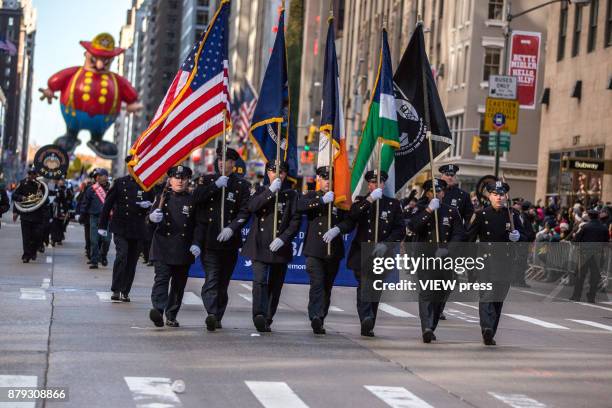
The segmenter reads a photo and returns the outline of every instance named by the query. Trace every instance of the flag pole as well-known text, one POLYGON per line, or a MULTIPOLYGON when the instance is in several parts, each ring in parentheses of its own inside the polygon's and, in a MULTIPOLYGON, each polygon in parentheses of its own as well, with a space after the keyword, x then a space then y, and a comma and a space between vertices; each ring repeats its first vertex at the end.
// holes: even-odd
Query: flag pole
MULTIPOLYGON (((226 108, 223 111, 223 133, 222 138, 223 136, 222 145, 222 164, 221 175, 225 177, 226 155, 226 108)), ((224 227, 224 214, 225 192, 225 185, 222 188, 221 200, 220 221, 221 223, 220 225, 221 231, 224 227)))
MULTIPOLYGON (((430 172, 431 176, 433 197, 436 198, 436 183, 434 177, 434 162, 432 142, 432 136, 430 128, 430 115, 429 106, 428 87, 425 67, 421 64, 423 88, 424 114, 424 117, 426 129, 426 135, 428 142, 430 165, 430 172)), ((438 245, 440 241, 438 221, 438 214, 437 210, 434 210, 434 218, 436 238, 436 242, 438 245)), ((423 21, 419 14, 417 25, 423 25, 423 21)), ((421 53, 425 52, 422 48, 421 53)))
MULTIPOLYGON (((332 126, 332 132, 327 135, 328 139, 329 154, 329 158, 328 191, 333 191, 333 160, 334 154, 333 149, 334 147, 332 141, 335 122, 332 126)), ((332 209, 335 200, 332 200, 332 202, 328 203, 328 230, 332 228, 332 209)), ((330 1, 330 5, 328 23, 329 25, 333 24, 333 3, 334 2, 330 1)), ((327 243, 327 255, 330 256, 331 254, 331 241, 327 243)), ((332 79, 337 83, 337 78, 332 79)))
MULTIPOLYGON (((276 169, 276 178, 280 178, 280 155, 281 133, 281 122, 277 122, 277 138, 276 161, 275 165, 276 169)), ((277 239, 277 233, 278 211, 278 203, 279 195, 278 190, 275 193, 274 219, 273 234, 273 239, 277 239)))
MULTIPOLYGON (((381 163, 382 149, 383 145, 380 141, 380 138, 378 138, 376 143, 378 148, 377 169, 377 188, 379 188, 381 179, 381 163)), ((379 216, 380 208, 380 198, 376 202, 376 209, 375 228, 375 232, 374 243, 378 243, 379 216)))

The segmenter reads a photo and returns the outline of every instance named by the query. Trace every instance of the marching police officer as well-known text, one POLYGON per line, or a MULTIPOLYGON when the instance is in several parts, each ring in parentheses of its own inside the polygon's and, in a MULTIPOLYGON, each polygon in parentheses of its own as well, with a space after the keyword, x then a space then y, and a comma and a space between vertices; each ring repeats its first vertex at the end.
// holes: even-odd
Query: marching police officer
POLYGON ((90 238, 90 269, 97 269, 99 261, 103 266, 107 266, 107 255, 111 238, 108 233, 105 235, 100 235, 99 220, 106 198, 109 189, 108 176, 108 171, 102 168, 98 168, 95 174, 95 183, 87 188, 82 206, 81 211, 87 214, 89 222, 90 238))
MULTIPOLYGON (((527 241, 518 215, 514 210, 509 208, 506 196, 510 188, 506 182, 497 181, 486 186, 491 205, 473 214, 469 221, 467 229, 468 241, 474 242, 477 238, 482 242, 508 242, 527 241)), ((513 276, 500 276, 503 271, 507 271, 507 263, 509 258, 502 257, 498 263, 493 260, 481 273, 481 283, 492 283, 492 291, 480 291, 479 312, 481 329, 484 345, 496 345, 494 338, 501 314, 504 300, 508 292, 513 276)))
POLYGON ((55 191, 53 191, 54 199, 52 205, 52 217, 53 215, 51 226, 51 242, 52 246, 61 245, 63 240, 65 239, 65 224, 72 201, 72 192, 66 188, 65 181, 63 178, 58 180, 55 187, 55 191))
MULTIPOLYGON (((373 329, 375 324, 379 301, 363 301, 362 289, 371 290, 367 285, 371 277, 370 272, 366 270, 362 271, 361 258, 362 243, 375 243, 376 207, 376 201, 379 201, 378 240, 372 256, 384 256, 388 249, 383 242, 399 242, 403 240, 405 235, 405 229, 402 210, 400 203, 397 199, 383 196, 384 185, 388 177, 387 172, 381 171, 380 176, 380 184, 377 183, 378 179, 376 171, 372 170, 366 173, 365 178, 368 184, 369 193, 364 196, 357 196, 350 210, 350 217, 356 225, 357 230, 349 251, 347 262, 347 268, 352 269, 358 283, 357 290, 357 307, 361 325, 361 336, 374 337, 373 329)), ((379 297, 382 293, 378 292, 374 295, 379 297)))
POLYGON ((195 208, 197 201, 193 195, 186 190, 193 172, 188 166, 179 165, 168 169, 168 186, 156 200, 149 215, 149 220, 156 225, 153 236, 150 253, 150 260, 154 262, 155 274, 151 297, 153 307, 150 311, 149 317, 157 327, 162 327, 164 323, 164 313, 166 317, 166 326, 173 327, 180 327, 176 317, 180 309, 190 266, 194 261, 194 255, 190 250, 192 243, 195 224, 195 208))
MULTIPOLYGON (((44 227, 44 222, 48 222, 47 214, 48 210, 44 204, 34 211, 26 212, 21 212, 14 207, 15 214, 20 216, 21 220, 21 225, 23 249, 22 262, 27 263, 31 260, 36 260, 37 255, 37 251, 42 242, 42 235, 44 227)), ((12 198, 13 202, 20 202, 30 195, 38 193, 42 182, 37 182, 37 173, 33 164, 28 167, 26 179, 21 180, 13 193, 12 198)))
POLYGON ((206 279, 201 291, 201 296, 208 315, 205 322, 208 331, 214 331, 222 326, 221 321, 224 315, 228 302, 228 286, 237 261, 238 251, 242 244, 241 230, 250 217, 247 204, 250 196, 250 190, 249 183, 233 171, 239 156, 238 152, 231 148, 226 148, 225 163, 223 162, 221 146, 217 150, 218 167, 219 171, 225 165, 225 175, 217 174, 200 177, 199 188, 202 192, 203 203, 196 208, 196 226, 192 250, 198 255, 202 250, 200 258, 205 273, 206 279), (221 225, 221 208, 223 208, 223 225, 221 225))
MULTIPOLYGON (((457 242, 465 240, 465 232, 462 219, 456 207, 444 203, 445 190, 447 186, 445 181, 441 179, 429 179, 423 185, 424 194, 417 203, 417 211, 409 220, 409 227, 415 236, 415 253, 430 256, 442 257, 447 255, 448 251, 447 246, 449 242, 457 242), (436 233, 436 216, 433 212, 437 212, 437 226, 438 230, 436 233), (435 195, 432 191, 435 185, 435 195), (435 242, 439 236, 439 243, 435 242)), ((420 290, 419 295, 419 314, 421 322, 423 343, 428 343, 436 339, 434 332, 436 328, 445 302, 451 292, 443 290, 420 290)), ((419 270, 417 274, 420 281, 433 280, 453 280, 453 272, 441 270, 419 270)))
POLYGON ((579 242, 579 254, 578 271, 574 287, 573 293, 570 300, 579 302, 582 295, 583 286, 586 276, 590 274, 589 281, 589 290, 587 294, 587 301, 590 303, 595 303, 595 298, 601 276, 601 271, 605 269, 604 265, 605 255, 609 256, 610 248, 602 245, 586 243, 605 243, 609 242, 609 236, 608 229, 600 220, 599 210, 595 209, 587 210, 589 221, 579 228, 574 238, 574 242, 579 242))
MULTIPOLYGON (((145 221, 149 208, 152 207, 155 197, 152 192, 145 192, 129 174, 115 180, 109 190, 98 221, 98 233, 105 238, 108 234, 110 219, 110 231, 113 235, 116 249, 111 288, 112 293, 111 299, 126 302, 130 301, 129 295, 135 275, 136 266, 138 261, 140 246, 140 242, 147 233, 145 221)), ((131 156, 126 156, 126 163, 131 160, 131 156)))
MULTIPOLYGON (((0 218, 1 218, 3 214, 7 212, 10 208, 10 201, 7 193, 4 187, 0 185, 0 218)), ((0 227, 1 229, 1 224, 0 227)))
POLYGON ((332 288, 341 260, 344 256, 344 246, 342 234, 349 232, 353 229, 353 224, 348 215, 348 211, 334 206, 334 192, 329 190, 330 185, 329 176, 329 166, 316 168, 316 180, 319 187, 318 191, 310 191, 299 199, 297 205, 298 212, 307 216, 308 223, 304 243, 303 253, 306 257, 306 269, 310 279, 308 314, 314 334, 325 334, 324 321, 329 309, 332 288), (329 205, 332 205, 331 227, 328 232, 329 205))
POLYGON ((278 305, 283 284, 288 265, 293 256, 292 240, 299 231, 301 217, 297 211, 297 191, 291 189, 291 184, 286 181, 288 166, 287 162, 282 162, 279 167, 280 174, 276 174, 276 167, 274 162, 267 162, 266 167, 267 174, 270 184, 266 186, 258 186, 248 205, 249 210, 254 217, 242 253, 246 257, 252 259, 253 281, 252 297, 253 301, 253 321, 256 328, 259 332, 269 332, 278 305), (275 226, 275 202, 278 196, 277 218, 275 226))

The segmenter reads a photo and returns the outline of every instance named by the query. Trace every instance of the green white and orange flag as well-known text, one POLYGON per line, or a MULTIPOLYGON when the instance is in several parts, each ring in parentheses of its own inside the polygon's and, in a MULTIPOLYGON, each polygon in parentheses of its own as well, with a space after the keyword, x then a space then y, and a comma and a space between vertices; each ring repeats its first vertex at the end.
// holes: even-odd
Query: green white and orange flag
POLYGON ((345 127, 339 83, 339 74, 336 54, 333 18, 329 18, 324 70, 322 108, 317 166, 320 167, 329 165, 331 152, 333 152, 333 169, 332 173, 333 185, 332 185, 335 197, 335 205, 340 208, 347 209, 351 206, 350 175, 346 145, 345 127), (334 149, 330 152, 330 147, 334 149))
POLYGON ((380 156, 380 169, 388 173, 389 177, 385 185, 385 195, 394 197, 394 151, 400 146, 399 139, 399 132, 394 93, 393 74, 386 30, 383 28, 381 49, 379 58, 378 71, 368 112, 368 116, 359 143, 357 154, 354 160, 351 181, 351 191, 353 201, 357 195, 363 195, 366 190, 365 173, 370 170, 378 169, 378 161, 380 156))

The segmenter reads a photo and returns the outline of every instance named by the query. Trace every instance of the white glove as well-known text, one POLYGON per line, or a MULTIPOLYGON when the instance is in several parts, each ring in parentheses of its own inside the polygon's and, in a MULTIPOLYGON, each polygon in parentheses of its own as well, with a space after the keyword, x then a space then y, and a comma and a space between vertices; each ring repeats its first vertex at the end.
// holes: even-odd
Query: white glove
POLYGON ((98 234, 104 237, 107 237, 108 235, 108 231, 104 229, 98 229, 98 234))
POLYGON ((281 179, 280 178, 276 178, 270 185, 269 188, 272 193, 275 193, 280 190, 282 183, 281 179))
POLYGON ((141 201, 136 203, 138 206, 144 209, 146 209, 150 208, 153 204, 152 202, 148 201, 141 201))
POLYGON ((215 184, 218 188, 227 187, 229 177, 227 176, 219 176, 219 177, 215 182, 215 184))
POLYGON ((509 240, 513 242, 517 242, 520 238, 520 233, 516 230, 514 230, 509 233, 509 240))
POLYGON ((232 237, 234 232, 233 231, 231 228, 227 227, 226 227, 224 228, 223 228, 219 235, 217 237, 217 241, 219 242, 223 242, 227 241, 232 237))
POLYGON ((438 198, 432 198, 428 206, 428 208, 432 211, 433 211, 437 210, 440 206, 440 202, 438 198))
POLYGON ((77 214, 75 216, 75 221, 78 222, 80 218, 80 216, 81 215, 77 214))
POLYGON ((385 254, 387 250, 387 246, 385 244, 381 243, 377 243, 374 248, 372 252, 372 255, 375 257, 383 257, 385 254))
POLYGON ((371 192, 370 195, 370 196, 374 201, 378 200, 383 197, 383 192, 381 188, 377 188, 371 192))
POLYGON ((199 246, 195 245, 191 245, 191 246, 189 249, 189 250, 193 256, 197 258, 201 253, 201 250, 199 246))
POLYGON ((327 231, 323 236, 323 241, 326 243, 328 243, 332 241, 335 237, 339 235, 341 231, 340 230, 337 226, 335 226, 327 231))
POLYGON ((332 191, 328 191, 330 192, 325 193, 322 198, 323 203, 326 204, 330 203, 334 201, 334 192, 332 191))
POLYGON ((149 216, 150 221, 154 223, 158 223, 162 221, 163 217, 163 213, 161 209, 155 209, 149 216))
POLYGON ((271 243, 269 247, 270 251, 275 252, 279 249, 284 245, 284 242, 279 238, 275 238, 271 243))

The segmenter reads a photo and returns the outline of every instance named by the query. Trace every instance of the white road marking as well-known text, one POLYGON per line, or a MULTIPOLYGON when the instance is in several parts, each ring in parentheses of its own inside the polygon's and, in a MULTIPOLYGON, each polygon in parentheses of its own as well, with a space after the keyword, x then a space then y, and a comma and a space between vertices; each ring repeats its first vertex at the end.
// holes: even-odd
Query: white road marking
POLYGON ((487 392, 492 396, 510 406, 514 408, 547 408, 546 404, 542 403, 523 394, 501 394, 493 392, 487 392))
POLYGON ((46 256, 46 263, 52 263, 52 257, 50 256, 46 256))
POLYGON ((365 385, 365 388, 389 406, 393 408, 432 408, 434 407, 403 387, 372 386, 365 385))
POLYGON ((190 292, 185 292, 183 298, 182 303, 186 305, 202 305, 202 299, 193 292, 188 291, 190 292))
POLYGON ((121 302, 119 301, 115 301, 110 298, 112 294, 112 292, 96 292, 96 294, 101 302, 110 302, 114 303, 117 302, 121 302))
POLYGON ((467 307, 478 310, 478 307, 473 305, 465 304, 467 303, 457 302, 452 302, 458 305, 460 305, 466 307, 467 307))
POLYGON ((344 310, 336 306, 331 305, 328 310, 331 312, 343 312, 344 310))
POLYGON ((20 299, 25 300, 46 300, 46 293, 44 289, 40 288, 20 288, 20 299))
MULTIPOLYGON (((0 387, 35 387, 38 385, 37 376, 15 375, 0 375, 0 387)), ((37 402, 33 401, 31 402, 0 402, 0 408, 34 408, 37 402)))
POLYGON ((558 329, 562 329, 569 330, 569 328, 553 323, 548 322, 538 319, 523 315, 517 314, 504 314, 504 315, 518 320, 534 324, 545 328, 558 329))
POLYGON ((248 284, 242 283, 239 285, 248 290, 252 290, 252 286, 248 284))
POLYGON ((124 377, 125 380, 131 392, 137 408, 163 408, 182 407, 181 401, 171 389, 171 381, 169 378, 155 377, 124 377))
POLYGON ((413 318, 417 316, 392 306, 385 303, 380 303, 379 306, 379 310, 381 310, 387 313, 397 317, 408 318, 413 318))
POLYGON ((566 319, 566 320, 575 322, 594 327, 606 330, 612 332, 612 326, 611 326, 596 322, 584 320, 574 319, 566 319))
POLYGON ((252 303, 252 296, 248 294, 240 293, 238 295, 250 303, 252 303))
POLYGON ((572 302, 580 305, 589 307, 601 309, 609 311, 612 311, 612 308, 610 308, 602 306, 595 304, 588 303, 584 302, 572 302))
POLYGON ((268 408, 309 408, 288 385, 284 382, 245 381, 245 383, 263 407, 268 408))
POLYGON ((450 309, 445 310, 445 313, 450 316, 472 323, 479 323, 479 319, 478 317, 469 315, 462 311, 454 309, 450 309))
POLYGON ((48 289, 50 285, 50 280, 49 278, 45 278, 42 283, 41 286, 41 288, 46 289, 48 289))

